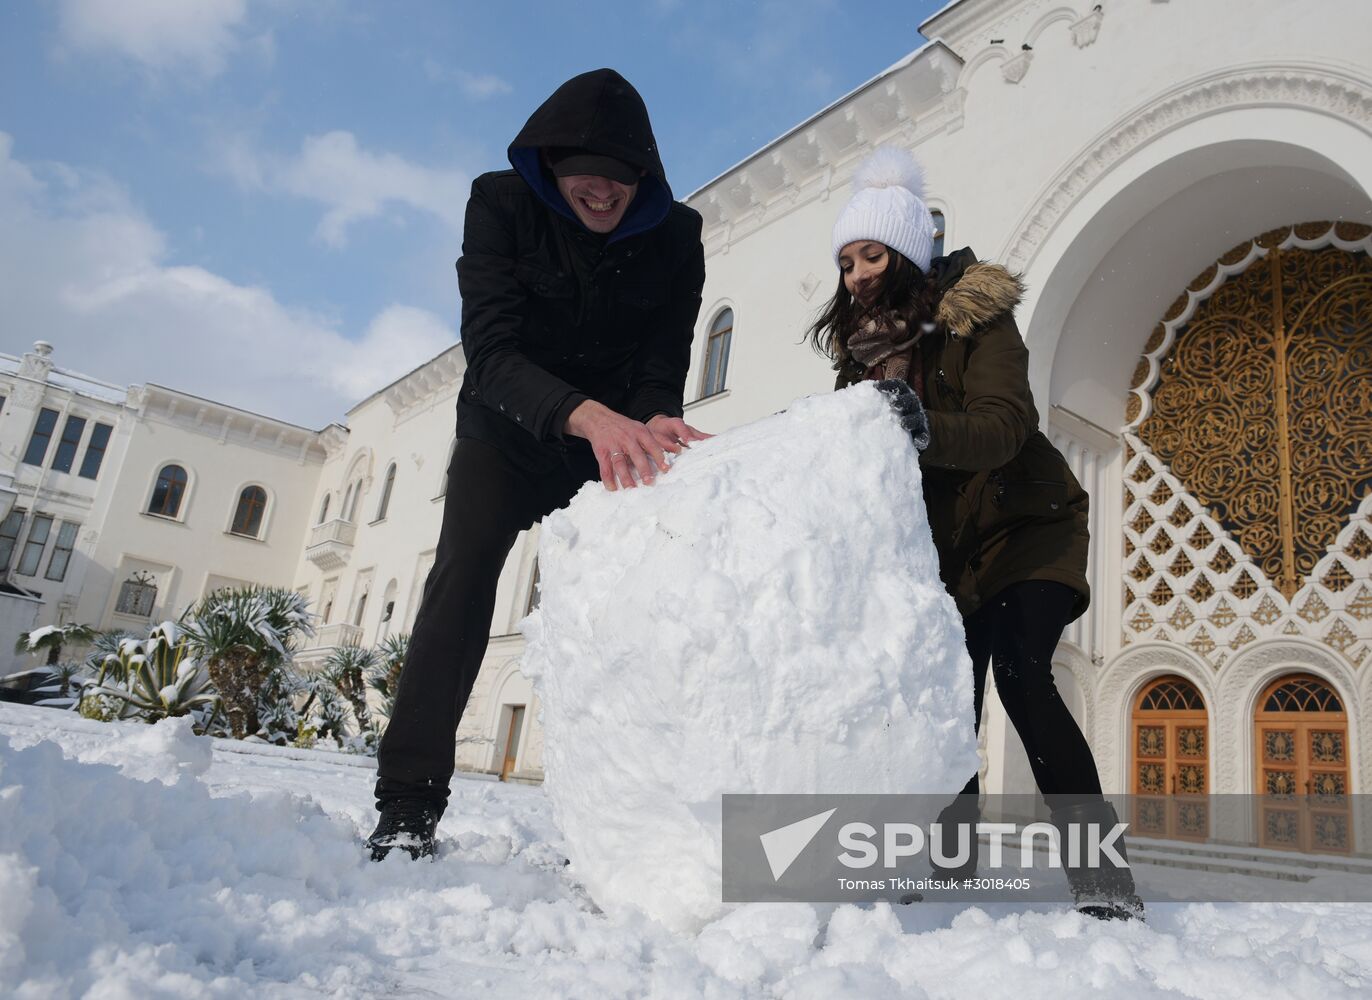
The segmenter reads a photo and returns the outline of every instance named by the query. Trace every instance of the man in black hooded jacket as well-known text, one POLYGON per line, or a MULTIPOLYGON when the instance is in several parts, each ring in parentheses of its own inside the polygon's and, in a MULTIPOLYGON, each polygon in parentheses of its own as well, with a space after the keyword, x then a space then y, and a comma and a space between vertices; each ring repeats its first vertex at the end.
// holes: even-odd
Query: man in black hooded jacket
POLYGON ((435 825, 445 809, 454 765, 455 732, 487 647, 499 574, 518 532, 566 503, 586 481, 598 478, 610 489, 650 482, 667 468, 666 455, 704 437, 682 420, 683 392, 704 277, 700 215, 672 199, 643 99, 618 73, 604 68, 570 79, 536 110, 507 151, 513 170, 483 174, 473 184, 457 270, 462 301, 461 337, 468 365, 457 403, 457 436, 434 566, 427 578, 389 726, 379 748, 376 793, 381 820, 368 842, 377 861, 398 846, 415 858, 433 853, 435 825))

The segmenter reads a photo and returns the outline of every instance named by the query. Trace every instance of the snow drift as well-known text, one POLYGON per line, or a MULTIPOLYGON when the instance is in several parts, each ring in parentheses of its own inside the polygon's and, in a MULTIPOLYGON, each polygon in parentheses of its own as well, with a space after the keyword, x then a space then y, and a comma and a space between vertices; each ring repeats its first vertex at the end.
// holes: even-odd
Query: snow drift
POLYGON ((695 930, 720 914, 720 796, 724 793, 867 792, 933 793, 957 791, 976 768, 971 678, 959 616, 940 582, 923 502, 917 455, 874 387, 865 386, 799 401, 787 411, 693 446, 654 487, 611 493, 592 483, 544 523, 539 559, 543 588, 539 610, 523 624, 528 645, 523 667, 540 693, 546 741, 545 784, 577 874, 598 904, 610 911, 638 910, 674 929, 695 930))

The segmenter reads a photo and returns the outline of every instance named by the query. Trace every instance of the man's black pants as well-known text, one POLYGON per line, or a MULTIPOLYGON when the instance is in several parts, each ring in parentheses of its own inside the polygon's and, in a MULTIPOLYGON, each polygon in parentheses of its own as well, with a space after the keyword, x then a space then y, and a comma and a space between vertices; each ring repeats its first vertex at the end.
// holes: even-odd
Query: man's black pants
MULTIPOLYGON (((966 643, 974 670, 974 707, 979 731, 988 663, 993 670, 998 696, 1026 751, 1035 780, 1050 809, 1101 797, 1101 784, 1091 748, 1057 690, 1052 673, 1052 655, 1080 597, 1071 587, 1052 581, 1027 581, 1010 585, 965 619, 966 643)), ((974 775, 961 794, 975 796, 979 791, 978 777, 974 775)))
POLYGON ((432 568, 427 576, 391 718, 378 749, 377 806, 394 799, 424 797, 445 808, 455 761, 456 731, 487 649, 499 577, 518 533, 567 502, 587 480, 597 478, 593 458, 573 452, 536 473, 523 470, 490 444, 467 438, 459 439, 450 464, 441 531, 432 568))

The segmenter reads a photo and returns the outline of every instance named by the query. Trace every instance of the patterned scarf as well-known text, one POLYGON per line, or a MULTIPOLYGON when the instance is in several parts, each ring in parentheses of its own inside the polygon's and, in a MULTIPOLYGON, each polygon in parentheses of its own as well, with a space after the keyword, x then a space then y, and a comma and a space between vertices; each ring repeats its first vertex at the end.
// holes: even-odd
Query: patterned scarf
POLYGON ((852 358, 865 368, 864 378, 869 380, 898 379, 908 381, 922 398, 923 392, 921 367, 913 363, 920 332, 908 337, 907 322, 892 312, 879 312, 867 315, 857 330, 848 340, 847 346, 852 358))

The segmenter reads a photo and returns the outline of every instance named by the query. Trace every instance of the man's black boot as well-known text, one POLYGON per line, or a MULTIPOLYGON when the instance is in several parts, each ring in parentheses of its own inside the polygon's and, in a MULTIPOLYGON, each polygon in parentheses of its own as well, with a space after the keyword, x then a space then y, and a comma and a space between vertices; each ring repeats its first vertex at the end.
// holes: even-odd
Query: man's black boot
POLYGON ((1120 822, 1112 803, 1099 799, 1052 809, 1052 822, 1059 832, 1063 867, 1078 911, 1098 919, 1144 919, 1144 904, 1137 894, 1131 869, 1127 865, 1127 854, 1123 837, 1110 841, 1110 831, 1120 822), (1103 849, 1092 866, 1090 846, 1107 840, 1126 864, 1125 868, 1116 866, 1103 849), (1069 844, 1073 835, 1078 841, 1078 856, 1075 864, 1070 861, 1069 844), (1091 835, 1091 827, 1098 831, 1091 835))
POLYGON ((402 798, 385 802, 381 807, 377 827, 367 841, 373 861, 382 861, 394 849, 402 849, 414 860, 435 854, 435 829, 440 816, 439 806, 430 800, 418 798, 402 798))
POLYGON ((931 844, 931 867, 934 878, 960 881, 975 876, 978 862, 978 838, 976 826, 980 819, 979 795, 963 793, 941 811, 936 820, 939 830, 939 856, 944 860, 934 857, 935 851, 931 844), (958 863, 964 843, 966 847, 966 857, 958 863))

